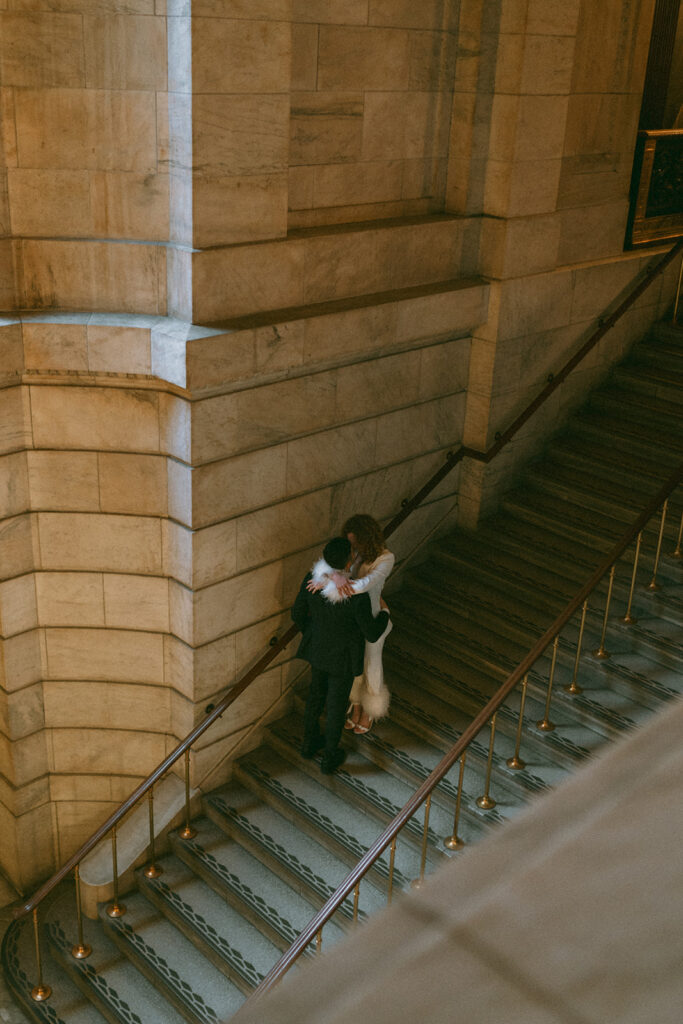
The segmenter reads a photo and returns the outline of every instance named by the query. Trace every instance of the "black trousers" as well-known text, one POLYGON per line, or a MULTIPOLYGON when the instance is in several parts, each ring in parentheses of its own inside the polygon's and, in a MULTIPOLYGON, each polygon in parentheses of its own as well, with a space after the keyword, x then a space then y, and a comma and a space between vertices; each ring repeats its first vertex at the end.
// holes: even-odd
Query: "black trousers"
POLYGON ((312 667, 312 677, 305 708, 304 721, 304 748, 314 746, 320 737, 319 718, 326 704, 326 720, 324 752, 324 758, 328 759, 337 749, 345 720, 349 697, 353 682, 353 674, 338 675, 312 667))

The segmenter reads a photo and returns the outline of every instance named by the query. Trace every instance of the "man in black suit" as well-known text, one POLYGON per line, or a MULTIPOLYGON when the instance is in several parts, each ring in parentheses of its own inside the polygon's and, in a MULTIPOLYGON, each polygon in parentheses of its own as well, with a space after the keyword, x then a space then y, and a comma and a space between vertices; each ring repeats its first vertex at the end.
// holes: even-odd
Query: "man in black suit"
POLYGON ((324 548, 323 557, 304 578, 292 610, 292 618, 304 635, 296 655, 312 664, 312 678, 305 709, 302 757, 311 758, 324 745, 321 770, 325 774, 332 774, 343 762, 346 753, 338 747, 354 677, 363 673, 365 641, 375 642, 385 630, 389 620, 388 610, 382 610, 374 618, 368 593, 346 597, 338 590, 334 574, 347 570, 351 563, 351 545, 345 537, 334 537, 324 548), (323 739, 319 727, 319 717, 326 703, 326 732, 323 739), (312 591, 307 588, 312 581, 319 588, 312 591))

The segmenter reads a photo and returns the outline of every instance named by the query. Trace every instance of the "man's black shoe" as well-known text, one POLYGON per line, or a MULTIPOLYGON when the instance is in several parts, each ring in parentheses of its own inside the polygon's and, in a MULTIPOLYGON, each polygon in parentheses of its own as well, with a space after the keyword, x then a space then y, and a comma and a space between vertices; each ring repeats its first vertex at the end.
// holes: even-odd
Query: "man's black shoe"
POLYGON ((337 749, 330 757, 324 756, 321 762, 321 773, 327 775, 333 774, 336 770, 346 759, 346 750, 337 749))
POLYGON ((324 737, 319 736, 311 742, 303 744, 300 751, 302 758, 307 759, 312 759, 315 755, 324 745, 324 737))

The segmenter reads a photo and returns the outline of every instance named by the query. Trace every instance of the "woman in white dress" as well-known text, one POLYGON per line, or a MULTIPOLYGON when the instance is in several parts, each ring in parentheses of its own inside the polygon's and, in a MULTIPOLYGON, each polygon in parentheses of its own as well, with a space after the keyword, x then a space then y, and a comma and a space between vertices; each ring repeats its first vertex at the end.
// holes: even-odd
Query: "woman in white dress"
MULTIPOLYGON (((384 536, 380 525, 373 517, 363 514, 353 516, 344 523, 341 534, 348 538, 355 553, 355 559, 351 570, 350 593, 367 592, 370 598, 373 614, 377 615, 380 610, 380 597, 384 584, 394 565, 395 557, 385 546, 384 536)), ((385 716, 389 708, 390 694, 384 680, 382 654, 384 642, 392 627, 391 620, 382 636, 374 643, 366 642, 364 672, 354 680, 345 728, 357 734, 364 734, 370 729, 374 721, 385 716)))

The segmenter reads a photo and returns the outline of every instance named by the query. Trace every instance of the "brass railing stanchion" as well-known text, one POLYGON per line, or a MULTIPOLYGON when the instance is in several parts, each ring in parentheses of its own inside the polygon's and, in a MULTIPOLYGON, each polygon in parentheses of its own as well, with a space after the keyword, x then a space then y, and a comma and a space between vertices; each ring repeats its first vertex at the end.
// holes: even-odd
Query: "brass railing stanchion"
POLYGON ((72 947, 71 952, 73 957, 77 959, 85 959, 91 954, 92 950, 88 944, 84 943, 82 913, 80 884, 79 868, 77 864, 74 870, 74 874, 76 898, 77 918, 78 940, 77 944, 72 947))
POLYGON ((431 791, 425 801, 425 808, 423 828, 423 834, 421 854, 420 871, 419 878, 413 881, 410 885, 414 888, 419 888, 423 885, 425 871, 428 837, 428 831, 431 802, 431 791))
POLYGON ((630 589, 628 603, 626 612, 621 621, 628 625, 637 623, 637 619, 631 615, 631 609, 635 586, 642 535, 642 529, 638 534, 636 544, 630 589))
POLYGON ((451 850, 459 850, 465 845, 465 841, 458 836, 458 827, 462 794, 466 751, 464 751, 460 759, 460 766, 459 777, 453 828, 453 834, 444 840, 444 845, 451 850))
POLYGON ((610 603, 612 594, 615 572, 615 566, 613 565, 610 571, 609 581, 605 607, 601 637, 599 646, 593 653, 596 658, 602 659, 606 659, 610 657, 609 653, 605 648, 604 644, 606 633, 610 603))
POLYGON ((553 641, 553 650, 549 675, 549 679, 544 714, 544 718, 536 722, 536 727, 540 730, 546 732, 551 732, 556 728, 555 724, 550 721, 548 717, 551 699, 554 676, 559 640, 558 634, 553 641))
POLYGON ((484 794, 476 799, 476 803, 479 808, 485 810, 489 810, 496 806, 496 802, 489 794, 495 733, 496 723, 496 714, 494 714, 491 720, 490 731, 490 741, 484 794))
POLYGON ((354 924, 357 923, 358 919, 359 895, 360 891, 360 882, 358 882, 354 889, 353 919, 354 924))
POLYGON ((391 843, 389 869, 388 890, 388 897, 387 901, 389 905, 392 903, 393 889, 394 867, 397 839, 395 836, 391 843))
POLYGON ((147 878, 154 879, 160 876, 163 872, 163 868, 156 863, 155 852, 155 833, 153 803, 153 786, 149 791, 148 799, 149 813, 150 843, 150 859, 149 863, 144 870, 144 874, 147 878))
POLYGON ((126 913, 126 908, 124 904, 119 903, 118 895, 118 878, 117 853, 116 826, 114 825, 111 830, 112 840, 112 855, 113 877, 113 901, 106 909, 107 915, 112 918, 118 918, 122 916, 126 913))
POLYGON ((33 919, 36 959, 37 984, 31 991, 31 996, 34 1001, 39 1002, 45 1001, 50 998, 52 991, 50 986, 44 984, 42 976, 42 969, 37 914, 37 908, 33 908, 33 919))
POLYGON ((519 756, 523 723, 524 708, 525 704, 528 681, 528 672, 524 677, 522 685, 518 725, 514 755, 506 760, 506 765, 511 770, 521 770, 526 767, 526 763, 519 756))
POLYGON ((665 500, 662 507, 662 513, 654 564, 653 569, 653 576, 647 588, 651 591, 655 591, 660 589, 660 585, 658 584, 656 579, 661 551, 666 515, 667 514, 668 500, 665 500))
POLYGON ((581 620, 577 645, 576 655, 572 679, 571 683, 564 687, 565 691, 573 695, 577 695, 582 693, 583 689, 578 685, 577 680, 585 622, 588 606, 587 598, 583 603, 581 620))
POLYGON ((683 513, 682 511, 681 518, 677 538, 676 546, 671 556, 679 560, 681 557, 681 544, 683 537, 683 513))
POLYGON ((195 837, 197 833, 190 823, 190 753, 188 748, 185 752, 185 825, 178 833, 180 837, 185 840, 189 840, 195 837))
POLYGON ((316 955, 320 954, 322 950, 322 927, 316 934, 316 955))

